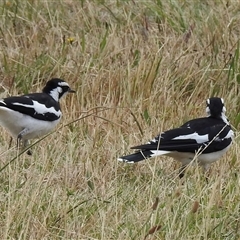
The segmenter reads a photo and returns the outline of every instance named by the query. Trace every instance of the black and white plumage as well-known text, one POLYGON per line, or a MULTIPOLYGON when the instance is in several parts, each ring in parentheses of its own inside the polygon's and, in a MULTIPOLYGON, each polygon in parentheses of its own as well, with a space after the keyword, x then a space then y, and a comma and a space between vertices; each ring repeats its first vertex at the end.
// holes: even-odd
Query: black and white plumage
POLYGON ((234 137, 234 133, 225 114, 226 110, 223 99, 222 98, 212 97, 207 100, 207 106, 206 111, 208 116, 206 117, 194 119, 187 122, 178 128, 176 128, 163 132, 155 138, 146 144, 133 147, 130 149, 137 149, 138 151, 130 155, 122 156, 117 160, 130 163, 138 162, 155 156, 166 155, 171 157, 181 162, 182 165, 179 176, 183 178, 185 168, 192 160, 197 159, 197 162, 202 166, 205 171, 208 169, 210 164, 216 161, 226 153, 230 146, 234 137))
POLYGON ((47 82, 41 93, 36 93, 28 94, 20 96, 14 96, 5 98, 0 101, 0 125, 7 129, 13 137, 23 141, 23 145, 26 146, 28 142, 28 140, 40 137, 48 133, 55 128, 55 126, 59 123, 62 113, 60 108, 59 99, 67 93, 76 92, 69 87, 68 83, 63 80, 57 78, 53 78, 47 82))

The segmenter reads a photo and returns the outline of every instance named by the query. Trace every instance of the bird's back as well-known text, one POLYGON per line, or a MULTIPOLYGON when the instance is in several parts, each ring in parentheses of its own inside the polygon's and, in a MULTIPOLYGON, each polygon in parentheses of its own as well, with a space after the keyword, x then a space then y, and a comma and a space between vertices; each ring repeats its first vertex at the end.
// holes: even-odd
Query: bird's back
POLYGON ((229 132, 232 132, 230 125, 225 124, 222 120, 217 118, 205 117, 191 120, 185 123, 181 126, 164 132, 160 134, 150 142, 146 144, 133 147, 131 149, 150 150, 162 150, 169 151, 188 152, 195 153, 201 148, 205 147, 204 149, 204 153, 211 152, 214 147, 215 151, 220 150, 228 145, 232 141, 231 137, 228 137, 229 132))

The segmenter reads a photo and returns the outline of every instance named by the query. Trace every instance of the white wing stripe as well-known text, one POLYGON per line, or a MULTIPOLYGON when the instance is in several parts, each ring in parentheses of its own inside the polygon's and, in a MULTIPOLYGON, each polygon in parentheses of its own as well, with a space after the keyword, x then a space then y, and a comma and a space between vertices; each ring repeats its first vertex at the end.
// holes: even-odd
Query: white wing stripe
POLYGON ((44 104, 40 104, 39 102, 33 100, 33 105, 29 105, 15 102, 14 104, 13 102, 13 105, 22 106, 28 108, 33 108, 38 114, 42 114, 44 115, 46 113, 50 113, 54 114, 59 117, 61 116, 61 111, 56 111, 54 107, 47 108, 44 104))
POLYGON ((192 139, 196 141, 197 143, 201 143, 208 142, 209 140, 208 134, 203 135, 199 135, 199 134, 195 132, 195 133, 190 134, 186 135, 182 135, 174 138, 171 140, 179 140, 192 139))

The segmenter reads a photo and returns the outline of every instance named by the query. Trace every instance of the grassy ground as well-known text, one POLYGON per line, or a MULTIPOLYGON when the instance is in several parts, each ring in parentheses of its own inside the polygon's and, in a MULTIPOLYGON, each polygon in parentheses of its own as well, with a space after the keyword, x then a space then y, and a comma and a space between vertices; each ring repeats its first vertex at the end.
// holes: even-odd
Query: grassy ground
POLYGON ((240 4, 236 1, 211 1, 180 0, 164 1, 158 0, 140 1, 136 0, 114 1, 61 0, 55 1, 37 0, 3 0, 0 4, 0 57, 1 97, 37 91, 41 90, 47 80, 53 77, 60 77, 66 80, 77 93, 62 100, 61 104, 64 116, 57 130, 32 147, 34 155, 18 154, 15 146, 8 150, 9 134, 2 129, 0 139, 1 168, 0 173, 0 239, 82 239, 86 240, 99 239, 170 239, 240 239, 240 188, 237 129, 240 122, 239 89, 240 76, 239 43, 240 4), (236 139, 230 151, 219 161, 212 165, 209 183, 207 185, 200 168, 191 167, 182 182, 177 177, 179 164, 169 158, 154 159, 134 166, 116 162, 117 157, 130 152, 129 147, 149 140, 162 130, 177 126, 192 118, 205 115, 205 100, 211 96, 224 97, 229 118, 236 131, 236 139))

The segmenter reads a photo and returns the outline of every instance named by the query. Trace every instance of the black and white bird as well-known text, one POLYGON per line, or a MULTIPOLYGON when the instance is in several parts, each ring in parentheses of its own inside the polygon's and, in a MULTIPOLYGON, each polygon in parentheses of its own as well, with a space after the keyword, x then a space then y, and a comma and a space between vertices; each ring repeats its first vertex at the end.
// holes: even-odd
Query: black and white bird
POLYGON ((224 155, 228 150, 232 142, 234 135, 234 133, 225 114, 226 110, 223 98, 213 97, 206 101, 207 106, 206 109, 207 117, 194 119, 187 122, 178 128, 176 128, 163 132, 146 144, 132 147, 131 149, 137 149, 137 152, 130 155, 122 156, 118 160, 123 162, 134 163, 156 156, 165 155, 172 157, 182 163, 182 166, 179 173, 180 178, 184 176, 184 172, 188 164, 192 161, 196 159, 199 165, 202 166, 204 171, 205 171, 209 168, 210 164, 216 161, 224 155))
POLYGON ((67 93, 71 93, 76 92, 69 87, 68 83, 61 79, 53 78, 47 82, 41 93, 36 93, 28 94, 20 96, 14 96, 5 98, 0 100, 0 125, 7 129, 11 134, 13 138, 17 138, 18 142, 21 140, 24 148, 28 145, 28 140, 40 137, 48 133, 55 128, 55 127, 59 122, 61 118, 62 114, 60 107, 59 100, 62 97, 67 93))

